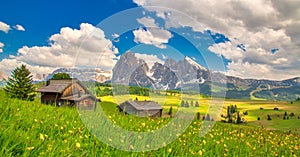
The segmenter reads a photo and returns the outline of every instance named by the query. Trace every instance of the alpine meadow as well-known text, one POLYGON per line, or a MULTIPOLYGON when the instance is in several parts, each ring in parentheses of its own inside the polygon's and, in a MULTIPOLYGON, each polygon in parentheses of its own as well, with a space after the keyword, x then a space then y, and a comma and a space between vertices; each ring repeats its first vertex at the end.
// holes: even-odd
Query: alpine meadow
POLYGON ((33 1, 14 0, 1 2, 0 17, 0 157, 96 157, 100 156, 127 157, 185 157, 196 156, 219 157, 300 157, 300 32, 300 0, 225 0, 172 0, 168 1, 148 0, 127 0, 73 1, 69 0, 33 1))

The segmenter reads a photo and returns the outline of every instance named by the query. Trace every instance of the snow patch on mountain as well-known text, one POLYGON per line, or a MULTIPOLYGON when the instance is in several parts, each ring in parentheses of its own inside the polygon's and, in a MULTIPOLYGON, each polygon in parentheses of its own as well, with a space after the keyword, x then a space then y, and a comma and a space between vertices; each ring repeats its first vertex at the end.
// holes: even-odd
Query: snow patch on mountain
POLYGON ((191 64, 192 65, 202 70, 208 71, 206 70, 208 69, 200 65, 195 61, 189 57, 187 56, 186 55, 185 60, 191 64))

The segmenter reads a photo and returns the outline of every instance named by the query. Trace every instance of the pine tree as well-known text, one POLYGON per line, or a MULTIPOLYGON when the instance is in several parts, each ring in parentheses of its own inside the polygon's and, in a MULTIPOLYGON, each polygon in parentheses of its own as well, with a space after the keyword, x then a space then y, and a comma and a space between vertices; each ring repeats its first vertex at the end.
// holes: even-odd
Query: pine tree
POLYGON ((239 112, 237 112, 237 118, 236 123, 239 124, 241 123, 241 118, 239 114, 239 112))
POLYGON ((173 106, 171 106, 168 113, 172 119, 172 111, 173 113, 172 109, 173 111, 172 107, 173 106))
POLYGON ((197 120, 200 120, 200 112, 197 112, 197 120))
POLYGON ((211 119, 209 114, 208 113, 205 117, 205 120, 210 121, 211 119))
POLYGON ((195 103, 195 107, 199 107, 199 104, 197 100, 195 103))
POLYGON ((189 107, 189 105, 188 101, 186 101, 185 106, 185 107, 189 107))
POLYGON ((268 114, 267 116, 267 120, 272 120, 270 115, 268 114))
POLYGON ((12 73, 11 77, 8 80, 7 85, 4 89, 4 90, 8 96, 12 98, 16 98, 24 100, 28 100, 33 101, 35 96, 35 92, 34 94, 35 89, 33 85, 32 76, 30 72, 26 67, 25 65, 21 65, 21 67, 19 67, 13 70, 12 73))
POLYGON ((183 100, 181 102, 181 107, 185 107, 185 104, 183 100))
POLYGON ((227 115, 228 123, 231 123, 232 122, 231 113, 231 106, 228 106, 227 109, 227 115))

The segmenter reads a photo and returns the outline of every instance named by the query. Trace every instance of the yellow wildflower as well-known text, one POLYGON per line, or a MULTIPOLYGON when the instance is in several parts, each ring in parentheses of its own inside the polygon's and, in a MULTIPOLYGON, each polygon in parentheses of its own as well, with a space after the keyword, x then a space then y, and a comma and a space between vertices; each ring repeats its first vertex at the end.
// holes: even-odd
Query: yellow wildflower
POLYGON ((201 150, 198 152, 198 155, 202 156, 202 154, 203 154, 201 150))
POLYGON ((43 134, 40 134, 40 138, 43 142, 45 139, 45 138, 43 134))
POLYGON ((32 147, 28 147, 25 149, 29 150, 33 150, 34 149, 33 145, 32 147))
POLYGON ((77 142, 76 144, 76 148, 80 148, 80 143, 77 142))

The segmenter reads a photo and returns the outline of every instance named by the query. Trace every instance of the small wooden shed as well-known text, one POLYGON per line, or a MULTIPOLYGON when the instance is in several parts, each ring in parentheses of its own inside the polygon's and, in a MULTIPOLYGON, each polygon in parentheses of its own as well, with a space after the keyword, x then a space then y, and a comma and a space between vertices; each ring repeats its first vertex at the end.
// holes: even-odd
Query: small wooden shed
POLYGON ((62 105, 71 106, 76 106, 81 109, 95 109, 99 100, 78 80, 76 79, 63 79, 55 80, 56 79, 47 81, 46 85, 41 87, 37 91, 41 93, 41 102, 47 104, 55 104, 58 106, 64 106, 62 105))
POLYGON ((163 108, 159 105, 153 101, 135 101, 129 100, 124 102, 119 105, 118 106, 119 111, 124 113, 127 114, 135 115, 141 117, 160 117, 162 116, 162 112, 163 108))

